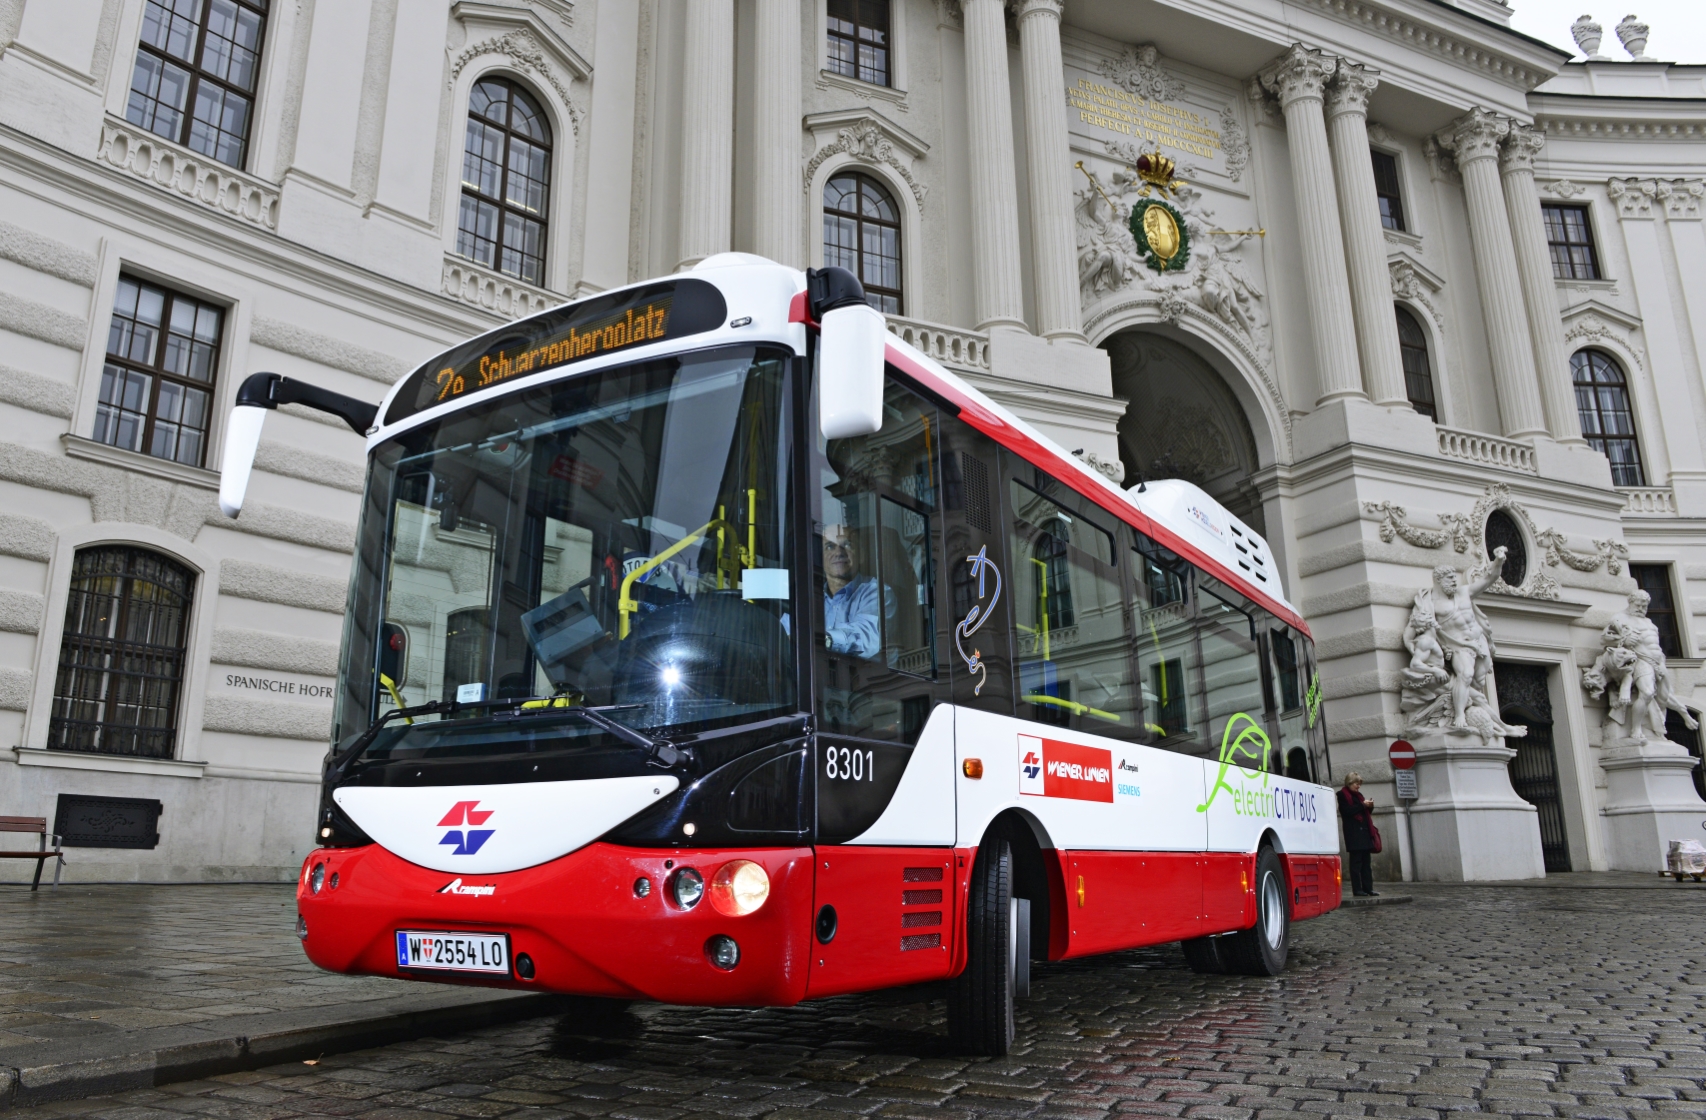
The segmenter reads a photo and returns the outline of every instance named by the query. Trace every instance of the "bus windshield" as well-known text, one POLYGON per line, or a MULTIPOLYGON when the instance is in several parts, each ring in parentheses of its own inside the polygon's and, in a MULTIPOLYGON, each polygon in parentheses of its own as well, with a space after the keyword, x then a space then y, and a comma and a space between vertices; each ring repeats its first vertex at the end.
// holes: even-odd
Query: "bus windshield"
MULTIPOLYGON (((746 347, 704 351, 599 371, 481 403, 404 433, 375 449, 363 511, 334 741, 345 746, 388 709, 441 701, 470 703, 526 697, 559 698, 559 704, 596 706, 636 731, 674 733, 755 720, 795 709, 795 580, 788 558, 791 356, 783 350, 746 347)), ((499 720, 533 746, 584 742, 591 729, 514 706, 500 715, 481 708, 393 721, 367 753, 477 754, 492 750, 499 720), (538 734, 531 725, 563 727, 562 736, 538 734)))

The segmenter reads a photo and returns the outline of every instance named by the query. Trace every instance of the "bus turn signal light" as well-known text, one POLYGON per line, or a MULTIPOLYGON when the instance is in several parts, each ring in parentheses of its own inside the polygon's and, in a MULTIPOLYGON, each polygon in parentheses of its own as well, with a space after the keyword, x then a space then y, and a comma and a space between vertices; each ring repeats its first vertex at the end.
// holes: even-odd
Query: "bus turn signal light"
POLYGON ((757 863, 742 859, 723 864, 714 875, 710 885, 709 896, 713 907, 718 913, 731 917, 743 916, 757 911, 767 899, 770 885, 765 869, 757 863))
POLYGON ((980 758, 968 758, 963 761, 962 770, 965 776, 970 779, 977 780, 981 779, 983 775, 983 764, 980 758))

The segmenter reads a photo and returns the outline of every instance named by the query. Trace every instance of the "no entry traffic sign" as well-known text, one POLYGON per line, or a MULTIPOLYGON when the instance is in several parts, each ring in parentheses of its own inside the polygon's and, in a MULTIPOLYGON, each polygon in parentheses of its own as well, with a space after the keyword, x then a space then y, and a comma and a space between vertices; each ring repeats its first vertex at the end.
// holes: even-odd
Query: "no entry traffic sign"
POLYGON ((1389 749, 1389 759, 1394 770, 1409 770, 1414 768, 1416 763, 1416 755, 1414 747, 1406 741, 1398 740, 1393 743, 1389 749))

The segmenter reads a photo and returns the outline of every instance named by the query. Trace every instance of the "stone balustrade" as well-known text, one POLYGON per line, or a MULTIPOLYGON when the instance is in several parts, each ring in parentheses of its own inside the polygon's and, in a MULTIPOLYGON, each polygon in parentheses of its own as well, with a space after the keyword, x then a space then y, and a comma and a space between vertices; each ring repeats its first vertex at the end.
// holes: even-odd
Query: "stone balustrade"
POLYGON ((1537 473, 1534 450, 1531 444, 1481 433, 1462 431, 1441 426, 1437 429, 1440 455, 1503 469, 1533 474, 1537 473))
POLYGON ((1619 487, 1626 500, 1625 513, 1634 516, 1673 516, 1678 513, 1674 493, 1669 487, 1619 487))
POLYGON ((280 192, 276 187, 129 123, 125 119, 109 115, 104 119, 97 159, 162 189, 189 198, 271 231, 277 229, 280 192))
POLYGON ((987 373, 990 367, 987 334, 891 315, 886 317, 890 332, 943 365, 953 369, 987 373))
POLYGON ((513 319, 527 316, 564 302, 561 297, 483 267, 463 258, 448 255, 443 264, 442 289, 444 294, 481 308, 513 319))

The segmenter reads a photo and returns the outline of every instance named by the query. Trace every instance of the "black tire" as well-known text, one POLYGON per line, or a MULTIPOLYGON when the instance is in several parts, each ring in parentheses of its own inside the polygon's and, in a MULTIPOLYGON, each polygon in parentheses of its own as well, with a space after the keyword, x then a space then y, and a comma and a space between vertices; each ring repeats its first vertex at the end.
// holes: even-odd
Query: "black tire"
POLYGON ((1193 972, 1200 974, 1226 974, 1228 968, 1220 953, 1220 943, 1225 939, 1220 937, 1203 937, 1180 942, 1188 965, 1193 972))
POLYGON ((979 850, 971 879, 967 920, 967 962, 964 971, 952 981, 948 1001, 949 1040, 956 1052, 968 1056, 1002 1057, 1008 1053, 1015 1034, 1014 1017, 1014 931, 1012 927, 1012 854, 1007 840, 987 839, 979 850))
POLYGON ((1290 912, 1290 893, 1282 860, 1271 848, 1263 847, 1257 854, 1255 883, 1258 914, 1255 925, 1249 929, 1217 939, 1221 942, 1218 948, 1230 971, 1241 974, 1259 976, 1276 976, 1284 971, 1289 948, 1290 912))

